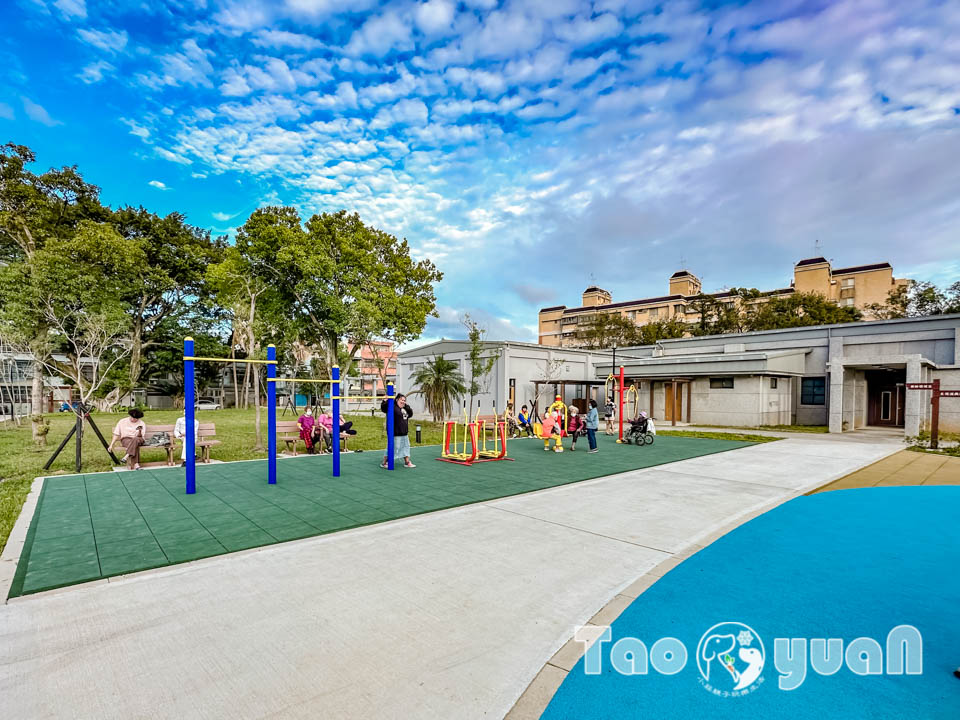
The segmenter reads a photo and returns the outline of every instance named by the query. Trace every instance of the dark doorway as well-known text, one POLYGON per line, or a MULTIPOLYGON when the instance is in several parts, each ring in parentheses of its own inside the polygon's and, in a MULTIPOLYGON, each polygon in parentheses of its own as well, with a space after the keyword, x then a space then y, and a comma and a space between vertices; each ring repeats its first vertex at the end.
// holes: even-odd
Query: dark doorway
POLYGON ((906 373, 904 369, 898 370, 872 370, 866 372, 868 403, 867 424, 874 426, 904 427, 905 383, 906 373))

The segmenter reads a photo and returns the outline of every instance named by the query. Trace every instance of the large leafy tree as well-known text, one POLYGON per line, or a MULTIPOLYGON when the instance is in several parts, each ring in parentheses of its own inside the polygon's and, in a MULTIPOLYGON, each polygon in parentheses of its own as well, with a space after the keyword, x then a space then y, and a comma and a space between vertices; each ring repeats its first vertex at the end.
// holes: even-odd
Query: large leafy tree
POLYGON ((456 363, 448 360, 441 354, 417 369, 412 376, 412 381, 416 389, 412 394, 419 394, 423 396, 427 411, 431 413, 434 421, 439 422, 452 415, 458 401, 467 391, 467 385, 456 363))
POLYGON ((443 277, 430 260, 414 261, 407 242, 363 223, 359 216, 345 211, 315 215, 302 227, 298 213, 292 208, 269 207, 255 211, 245 225, 246 233, 237 237, 237 247, 250 257, 255 274, 276 288, 285 298, 282 304, 289 314, 288 321, 297 328, 300 341, 321 349, 327 369, 337 362, 337 349, 347 344, 351 349, 343 371, 347 376, 361 347, 373 338, 389 339, 399 343, 418 337, 435 311, 433 284, 443 277))
POLYGON ((128 280, 125 296, 130 315, 130 335, 131 343, 127 383, 131 389, 138 385, 143 371, 143 353, 169 340, 165 332, 171 319, 176 322, 203 305, 195 302, 205 296, 205 270, 208 265, 219 262, 224 242, 211 240, 209 233, 187 224, 183 215, 174 212, 163 218, 142 208, 125 207, 113 213, 111 220, 122 236, 137 243, 146 260, 128 280))
POLYGON ((885 303, 876 303, 869 305, 866 309, 872 316, 881 319, 927 316, 954 313, 960 313, 960 280, 943 290, 934 284, 926 281, 915 281, 907 285, 902 285, 889 292, 885 303))
POLYGON ((805 293, 799 292, 783 297, 775 297, 754 307, 748 317, 746 329, 752 331, 768 330, 795 327, 853 322, 861 319, 862 315, 857 308, 850 306, 841 307, 818 293, 805 293))
MULTIPOLYGON (((50 242, 69 239, 82 219, 103 220, 107 212, 99 203, 99 188, 85 181, 75 167, 54 168, 38 174, 28 167, 37 160, 35 154, 25 146, 8 143, 0 147, 0 262, 9 268, 19 263, 30 263, 35 255, 50 242)), ((32 295, 24 293, 17 297, 12 296, 32 284, 31 269, 26 266, 19 269, 23 285, 7 286, 3 306, 3 313, 7 329, 16 326, 22 345, 34 358, 31 402, 36 414, 42 406, 45 362, 49 360, 49 335, 51 330, 46 323, 44 308, 30 305, 32 295)), ((38 438, 39 423, 35 421, 33 427, 34 441, 38 438)))
MULTIPOLYGON (((248 358, 263 359, 262 340, 269 332, 267 328, 277 310, 277 292, 265 277, 257 273, 250 255, 250 221, 238 231, 236 247, 227 248, 224 252, 222 261, 207 268, 207 283, 219 303, 227 309, 234 328, 233 343, 239 343, 248 358)), ((255 449, 262 450, 261 411, 259 399, 260 369, 257 364, 246 365, 254 390, 255 422, 256 441, 255 449)))
POLYGON ((146 259, 136 242, 122 237, 110 224, 82 221, 70 237, 51 237, 26 260, 6 266, 0 279, 4 294, 2 332, 15 345, 36 352, 37 361, 47 371, 67 377, 77 390, 84 404, 97 396, 115 366, 129 353, 129 319, 124 294, 128 279, 146 259), (35 334, 37 326, 45 329, 41 347, 35 334))
POLYGON ((634 322, 627 317, 617 313, 596 313, 580 320, 575 336, 579 344, 590 349, 605 349, 615 347, 622 347, 637 344, 637 327, 634 322))

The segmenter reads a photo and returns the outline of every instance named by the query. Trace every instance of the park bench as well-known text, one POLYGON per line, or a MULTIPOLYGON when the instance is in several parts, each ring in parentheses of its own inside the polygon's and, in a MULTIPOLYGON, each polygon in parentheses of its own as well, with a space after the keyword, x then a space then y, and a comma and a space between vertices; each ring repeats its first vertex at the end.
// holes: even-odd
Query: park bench
POLYGON ((277 440, 285 443, 287 451, 292 453, 295 457, 298 453, 298 443, 300 440, 300 432, 297 421, 278 421, 276 424, 277 440))
MULTIPOLYGON (((297 421, 278 421, 276 425, 278 440, 285 443, 287 451, 291 452, 295 457, 298 453, 298 443, 301 439, 300 432, 297 421)), ((341 433, 341 450, 347 452, 347 441, 350 436, 345 433, 341 433)))
POLYGON ((201 463, 209 463, 211 460, 210 455, 211 447, 222 443, 215 438, 215 423, 201 423, 199 426, 198 438, 196 445, 201 451, 201 463))
POLYGON ((176 464, 175 460, 176 444, 174 437, 174 425, 147 425, 145 429, 144 442, 149 441, 156 433, 165 433, 167 436, 167 443, 158 445, 143 445, 140 449, 141 457, 145 450, 163 449, 167 455, 166 465, 172 466, 176 464))

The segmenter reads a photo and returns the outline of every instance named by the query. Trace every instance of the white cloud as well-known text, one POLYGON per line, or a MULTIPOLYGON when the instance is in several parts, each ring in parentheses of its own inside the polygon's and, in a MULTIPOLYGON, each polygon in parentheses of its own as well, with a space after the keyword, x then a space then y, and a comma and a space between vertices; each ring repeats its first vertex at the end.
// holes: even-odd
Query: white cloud
POLYGON ((446 31, 451 28, 455 12, 455 5, 448 0, 428 0, 417 5, 414 14, 418 28, 426 34, 431 35, 446 31))
POLYGON ((156 180, 152 180, 148 182, 149 186, 162 190, 169 190, 168 186, 164 183, 160 181, 156 180))
POLYGON ((386 106, 379 111, 370 123, 370 128, 375 130, 387 128, 397 125, 425 125, 428 117, 428 109, 424 102, 418 99, 404 99, 391 106, 386 106))
POLYGON ((14 119, 14 112, 11 106, 4 103, 0 102, 0 118, 10 120, 14 119))
POLYGON ((355 55, 362 55, 369 54, 380 57, 392 50, 404 50, 412 47, 412 40, 411 29, 407 22, 395 13, 389 11, 381 15, 372 17, 355 31, 345 49, 348 54, 355 55))
POLYGON ((86 65, 77 76, 82 81, 87 84, 92 84, 100 82, 104 77, 105 74, 112 73, 116 68, 108 62, 102 60, 86 65))
POLYGON ((229 220, 236 215, 228 213, 220 212, 213 212, 212 217, 216 220, 220 222, 224 222, 229 220))
POLYGON ((66 18, 71 18, 83 19, 87 17, 87 10, 85 0, 55 0, 54 4, 66 18))
POLYGON ((20 96, 26 114, 31 120, 50 127, 62 124, 61 122, 52 118, 44 107, 24 96, 20 96))
POLYGON ((291 48, 305 50, 317 49, 324 46, 321 41, 308 35, 279 30, 259 30, 251 41, 255 46, 271 48, 291 48))
POLYGON ((159 59, 161 68, 160 72, 152 72, 139 75, 138 78, 143 85, 156 89, 166 86, 177 86, 181 85, 194 86, 213 87, 209 77, 215 72, 211 63, 212 51, 201 48, 195 39, 191 38, 181 43, 182 51, 161 55, 159 59))
POLYGON ((125 49, 128 42, 128 33, 124 30, 118 31, 108 30, 102 31, 91 29, 79 29, 77 32, 82 41, 88 44, 113 54, 115 54, 125 49))

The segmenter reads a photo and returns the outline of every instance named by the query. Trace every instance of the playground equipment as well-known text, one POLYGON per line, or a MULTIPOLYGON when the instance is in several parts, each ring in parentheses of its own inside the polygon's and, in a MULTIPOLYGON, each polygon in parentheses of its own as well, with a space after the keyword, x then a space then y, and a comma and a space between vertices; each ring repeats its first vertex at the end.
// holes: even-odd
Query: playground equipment
POLYGON ((469 466, 477 462, 486 462, 513 459, 506 456, 507 450, 506 421, 499 418, 494 405, 493 425, 493 448, 487 448, 488 418, 481 419, 479 403, 472 423, 465 401, 464 403, 462 424, 459 420, 445 422, 444 439, 440 457, 436 460, 469 466), (469 439, 469 451, 467 445, 469 439))
POLYGON ((640 403, 639 392, 635 384, 632 384, 627 390, 625 403, 629 403, 632 394, 633 400, 633 410, 629 417, 632 420, 638 417, 640 412, 640 403))
MULTIPOLYGON (((281 382, 331 384, 332 413, 339 437, 340 400, 345 398, 340 396, 340 370, 337 365, 332 368, 332 379, 276 378, 276 347, 272 344, 267 346, 267 360, 200 357, 194 356, 194 340, 188 336, 184 341, 184 364, 185 398, 195 398, 195 361, 250 364, 263 364, 267 366, 268 458, 268 484, 275 485, 277 480, 276 393, 276 383, 281 382)), ((358 399, 385 399, 389 400, 387 415, 387 444, 388 470, 394 470, 394 416, 395 398, 394 385, 388 384, 386 397, 376 398, 363 397, 358 399)), ((186 494, 196 494, 195 433, 187 431, 185 435, 186 457, 186 494)), ((337 440, 333 444, 333 477, 340 477, 340 444, 337 440)), ((193 428, 195 423, 195 403, 185 402, 186 428, 193 428)))
POLYGON ((462 435, 457 431, 461 424, 458 420, 446 421, 444 432, 444 440, 441 455, 437 460, 470 466, 477 458, 478 449, 477 430, 476 425, 470 422, 465 400, 463 407, 463 430, 462 435), (470 452, 466 451, 468 438, 470 442, 470 452), (458 435, 462 439, 458 450, 458 435))
POLYGON ((494 412, 493 417, 493 449, 487 449, 487 419, 480 420, 480 402, 474 420, 477 435, 480 444, 477 450, 477 462, 501 460, 513 460, 506 457, 507 448, 506 427, 506 419, 500 420, 496 413, 496 404, 493 405, 494 412))
MULTIPOLYGON (((623 443, 624 427, 623 421, 624 401, 624 366, 619 367, 619 374, 617 377, 611 373, 607 378, 604 385, 604 401, 610 397, 611 393, 608 389, 612 381, 615 385, 619 396, 618 435, 617 443, 623 443)), ((636 392, 635 386, 631 386, 636 394, 636 401, 637 415, 639 410, 639 393, 636 392)))
POLYGON ((560 427, 560 433, 555 435, 548 435, 544 436, 542 430, 542 424, 540 427, 540 432, 538 436, 544 440, 544 449, 548 448, 551 436, 555 437, 555 452, 563 452, 562 439, 566 434, 566 429, 568 426, 568 408, 559 395, 555 399, 547 409, 548 416, 553 414, 555 410, 562 411, 563 417, 563 421, 560 427))

